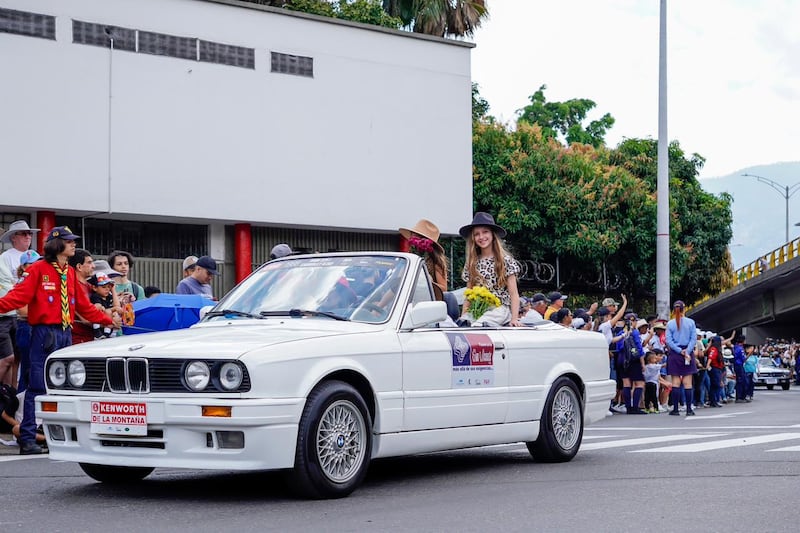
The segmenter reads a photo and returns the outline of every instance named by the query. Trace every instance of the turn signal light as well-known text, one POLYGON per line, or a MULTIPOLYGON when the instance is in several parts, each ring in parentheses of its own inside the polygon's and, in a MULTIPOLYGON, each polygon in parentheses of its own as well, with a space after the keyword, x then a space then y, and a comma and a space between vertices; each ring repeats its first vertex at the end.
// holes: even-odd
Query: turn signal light
POLYGON ((210 417, 225 417, 230 418, 232 414, 232 408, 229 406, 202 406, 202 415, 210 417))
POLYGON ((41 407, 42 405, 42 411, 47 412, 57 412, 57 402, 42 402, 41 407))

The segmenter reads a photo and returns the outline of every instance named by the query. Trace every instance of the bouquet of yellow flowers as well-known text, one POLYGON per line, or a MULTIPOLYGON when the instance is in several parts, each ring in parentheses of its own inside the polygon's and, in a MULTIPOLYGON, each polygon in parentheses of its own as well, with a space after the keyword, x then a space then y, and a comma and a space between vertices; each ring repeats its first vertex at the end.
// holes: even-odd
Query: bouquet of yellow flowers
POLYGON ((469 313, 477 320, 487 311, 492 308, 501 306, 501 302, 499 298, 485 287, 481 286, 465 289, 464 296, 470 302, 469 313))

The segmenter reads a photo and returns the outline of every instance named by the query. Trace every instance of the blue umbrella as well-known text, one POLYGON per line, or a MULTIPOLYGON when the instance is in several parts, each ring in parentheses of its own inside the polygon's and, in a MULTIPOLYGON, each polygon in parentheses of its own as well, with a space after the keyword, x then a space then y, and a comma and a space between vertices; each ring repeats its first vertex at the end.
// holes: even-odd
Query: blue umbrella
POLYGON ((127 335, 132 334, 187 328, 199 321, 199 315, 200 309, 206 306, 214 306, 216 302, 202 295, 190 295, 161 293, 149 298, 135 301, 132 306, 135 314, 134 326, 123 326, 123 333, 127 335))

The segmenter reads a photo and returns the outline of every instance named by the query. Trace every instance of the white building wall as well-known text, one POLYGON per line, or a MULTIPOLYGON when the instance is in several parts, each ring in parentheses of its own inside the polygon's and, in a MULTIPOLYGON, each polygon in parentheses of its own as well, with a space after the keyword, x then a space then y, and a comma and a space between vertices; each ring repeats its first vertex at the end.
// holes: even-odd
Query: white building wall
POLYGON ((454 233, 472 217, 470 45, 287 14, 256 8, 199 0, 0 0, 0 7, 57 16, 56 41, 0 33, 0 99, 4 108, 0 128, 0 181, 3 185, 2 209, 50 209, 77 214, 111 211, 113 217, 189 220, 394 231, 424 217, 435 221, 444 233, 454 233), (72 42, 72 19, 203 39, 255 49, 256 70, 95 47, 72 42), (270 51, 314 57, 314 79, 270 72, 270 51))

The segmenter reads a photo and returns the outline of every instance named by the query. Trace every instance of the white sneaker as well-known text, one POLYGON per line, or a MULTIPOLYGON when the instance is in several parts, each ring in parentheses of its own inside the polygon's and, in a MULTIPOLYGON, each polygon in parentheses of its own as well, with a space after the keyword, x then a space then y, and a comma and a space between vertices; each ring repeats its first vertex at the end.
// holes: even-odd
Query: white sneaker
POLYGON ((658 411, 659 413, 663 413, 668 412, 669 409, 667 405, 663 404, 662 403, 659 407, 658 411))
POLYGON ((608 414, 607 412, 607 416, 613 416, 614 412, 609 409, 608 414))
POLYGON ((611 407, 611 411, 618 413, 625 413, 628 411, 627 410, 624 404, 616 404, 611 407))

